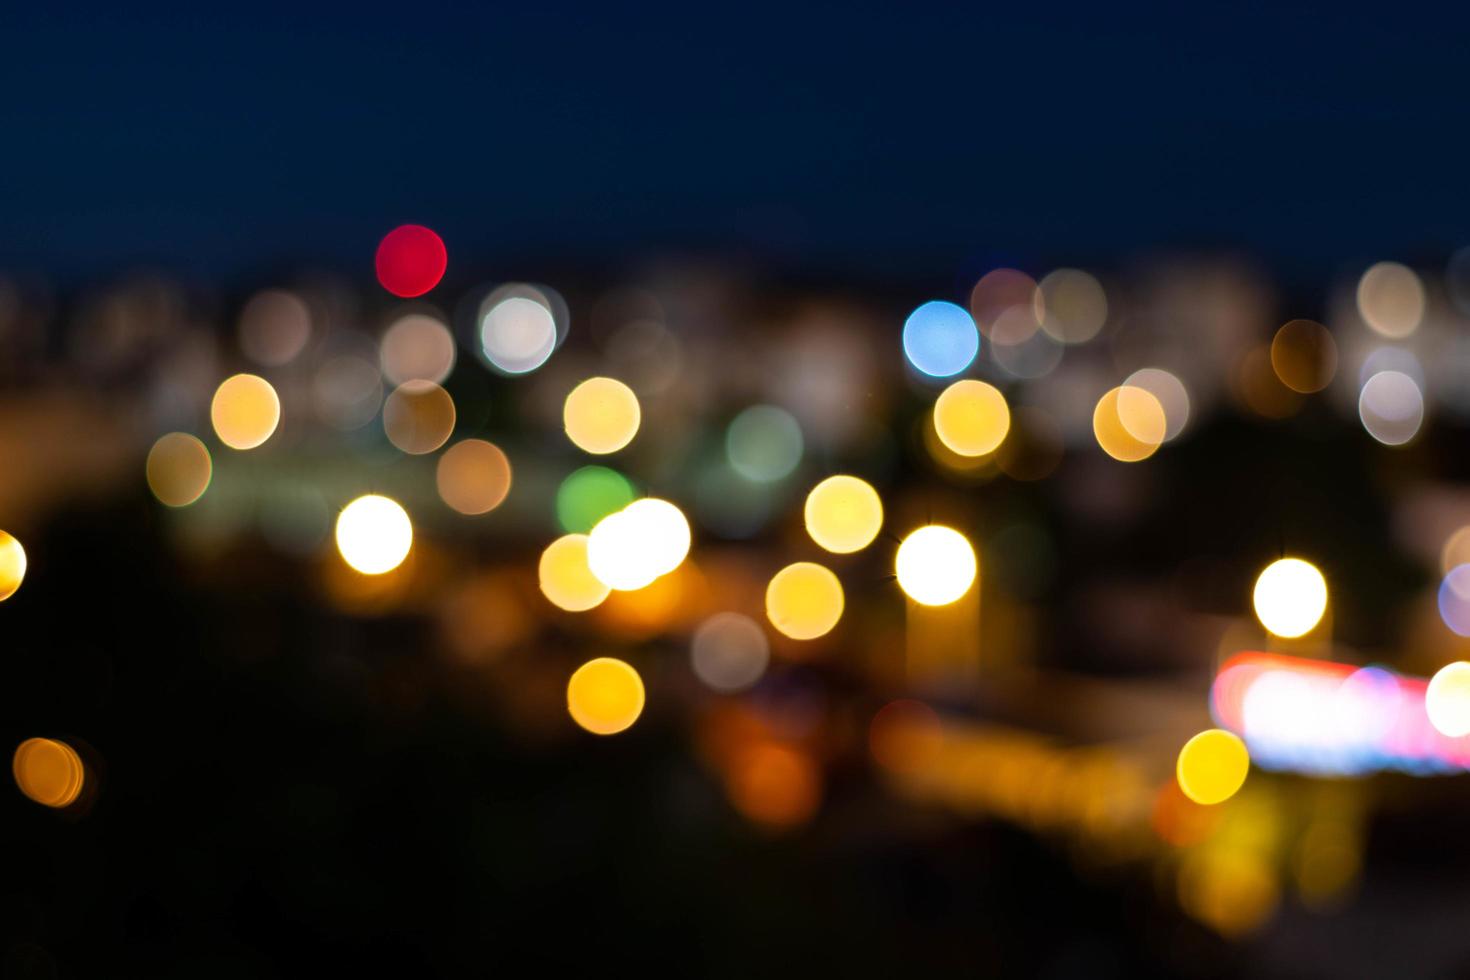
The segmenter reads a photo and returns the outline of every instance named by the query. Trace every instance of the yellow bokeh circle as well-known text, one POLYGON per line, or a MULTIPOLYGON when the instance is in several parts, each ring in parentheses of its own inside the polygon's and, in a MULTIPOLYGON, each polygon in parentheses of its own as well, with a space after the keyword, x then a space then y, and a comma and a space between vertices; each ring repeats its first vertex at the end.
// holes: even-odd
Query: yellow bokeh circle
POLYGON ((6 532, 0 530, 0 601, 10 598, 20 587, 25 576, 28 564, 26 553, 18 539, 6 532))
POLYGON ((773 626, 784 635, 796 640, 810 640, 824 635, 833 629, 842 616, 845 602, 842 586, 836 575, 827 568, 811 562, 798 562, 781 569, 769 582, 765 598, 766 615, 773 626))
POLYGON ((944 390, 936 400, 932 417, 936 433, 943 444, 958 455, 969 457, 980 457, 994 452, 1004 440, 1010 428, 1010 410, 1002 393, 992 385, 972 379, 957 381, 944 390))
POLYGON ((538 567, 539 587, 545 597, 556 606, 566 611, 580 612, 595 608, 607 598, 611 589, 594 575, 588 563, 588 536, 583 534, 568 534, 552 542, 542 553, 538 567))
POLYGON ((856 552, 870 544, 881 529, 883 518, 883 507, 877 491, 865 481, 850 475, 836 475, 821 481, 808 494, 804 509, 805 526, 812 539, 825 550, 841 554, 856 552))
POLYGON ((567 704, 570 715, 577 724, 588 732, 601 735, 615 734, 628 728, 639 718, 645 703, 644 684, 635 669, 621 660, 604 657, 589 661, 575 671, 569 681, 567 691, 567 704))
POLYGON ((563 416, 565 430, 570 440, 583 451, 595 454, 609 454, 624 448, 636 436, 641 420, 641 411, 636 395, 626 384, 613 378, 594 377, 580 383, 568 395, 564 403, 563 416))
POLYGON ((1153 393, 1137 386, 1123 386, 1109 390, 1096 404, 1093 419, 1094 435, 1100 447, 1112 458, 1125 462, 1136 462, 1146 459, 1154 453, 1163 442, 1167 431, 1167 419, 1161 402, 1153 393))
POLYGON ((1194 736, 1184 745, 1179 754, 1176 767, 1176 776, 1181 790, 1190 800, 1203 805, 1213 805, 1227 800, 1241 788, 1249 771, 1249 753, 1243 741, 1233 733, 1220 729, 1209 729, 1194 736))
POLYGON ((275 390, 266 379, 250 374, 237 374, 223 381, 216 391, 211 403, 211 421, 217 435, 225 445, 238 450, 255 449, 269 439, 279 424, 281 412, 279 399, 275 390))

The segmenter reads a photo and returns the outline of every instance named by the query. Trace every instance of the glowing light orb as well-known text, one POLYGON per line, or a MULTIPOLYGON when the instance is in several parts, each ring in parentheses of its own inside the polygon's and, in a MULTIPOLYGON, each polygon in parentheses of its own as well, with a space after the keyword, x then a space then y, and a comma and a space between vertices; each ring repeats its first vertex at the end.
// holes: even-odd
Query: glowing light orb
POLYGON ((1305 635, 1317 625, 1326 610, 1328 595, 1325 579, 1315 566, 1298 558, 1284 558, 1270 564, 1257 578, 1253 594, 1253 605, 1259 621, 1272 634, 1285 638, 1295 638, 1305 635))
POLYGON ((25 576, 27 568, 27 557, 24 549, 19 541, 9 533, 0 530, 0 601, 10 598, 20 587, 25 576))
POLYGON ((372 494, 359 497, 348 504, 338 516, 335 529, 335 540, 343 560, 356 571, 366 575, 380 575, 393 570, 403 562, 412 547, 413 531, 409 515, 399 503, 385 496, 372 494))
POLYGON ((1176 767, 1176 775, 1179 786, 1184 795, 1194 802, 1203 805, 1218 804, 1232 797, 1244 783, 1249 771, 1250 757, 1244 742, 1231 732, 1221 729, 1209 729, 1194 736, 1184 745, 1179 754, 1176 767))
POLYGON ((542 553, 538 567, 538 579, 541 592, 553 604, 566 611, 580 612, 595 608, 609 596, 610 589, 592 573, 588 560, 588 536, 584 534, 568 534, 551 543, 542 553))
POLYGON ((769 582, 765 598, 766 617, 778 631, 794 640, 810 640, 823 636, 834 628, 842 616, 845 602, 842 586, 836 575, 827 568, 811 562, 798 562, 781 569, 769 582))
POLYGON ((1338 362, 1337 347, 1330 332, 1320 324, 1309 320, 1297 319, 1284 324, 1274 335, 1270 350, 1271 364, 1277 376, 1285 386, 1301 394, 1315 393, 1326 388, 1335 375, 1338 362))
POLYGON ((279 399, 275 390, 265 379, 252 374, 237 374, 223 381, 214 394, 211 405, 211 420, 216 433, 225 445, 238 450, 254 449, 267 441, 277 428, 281 415, 279 399))
POLYGON ((579 448, 589 453, 601 455, 615 452, 627 446, 637 433, 641 419, 641 410, 635 394, 627 385, 615 379, 604 377, 594 377, 580 383, 566 397, 563 413, 564 427, 569 439, 579 448))
POLYGON ((150 449, 145 465, 145 474, 150 490, 161 503, 171 507, 184 507, 197 501, 208 488, 212 473, 212 462, 208 450, 200 440, 186 433, 174 432, 160 437, 150 449))
POLYGON ((964 370, 974 359, 979 349, 979 332, 974 320, 968 312, 958 305, 943 301, 930 301, 919 306, 908 317, 903 328, 902 341, 906 357, 915 369, 931 377, 950 377, 964 370))
POLYGON ((943 525, 928 525, 908 534, 898 549, 895 565, 899 585, 910 598, 923 605, 940 606, 955 602, 967 593, 975 580, 978 570, 976 555, 969 541, 959 532, 943 525))
POLYGON ((418 379, 440 384, 452 372, 456 359, 456 348, 453 336, 446 325, 435 317, 421 313, 413 313, 402 317, 392 324, 384 334, 379 346, 381 368, 385 377, 395 385, 418 379))
POLYGON ((744 477, 756 482, 772 482, 788 476, 800 462, 804 446, 801 430, 795 418, 781 408, 768 405, 757 405, 743 410, 731 423, 727 432, 726 449, 731 466, 744 477))
POLYGON ((636 722, 645 705, 645 692, 643 682, 634 668, 621 660, 603 657, 589 661, 576 670, 568 683, 567 702, 569 712, 575 723, 592 734, 609 735, 624 731, 636 722))
POLYGON ((514 375, 526 374, 542 366, 555 350, 558 339, 556 318, 549 303, 540 291, 529 287, 504 287, 490 295, 482 305, 479 320, 479 337, 482 352, 491 365, 505 374, 514 375))
POLYGON ((624 509, 604 518, 590 531, 588 546, 588 564, 594 576, 610 588, 622 591, 633 591, 647 586, 658 577, 657 560, 643 547, 642 528, 636 518, 629 516, 624 509))
POLYGON ((722 612, 709 617, 695 631, 691 645, 691 660, 693 671, 700 680, 716 692, 729 693, 747 689, 758 681, 766 669, 769 658, 769 645, 762 627, 748 617, 735 612, 722 612))
POLYGON ((1010 410, 1002 393, 992 385, 976 380, 962 380, 950 385, 936 399, 933 412, 933 422, 936 433, 945 446, 961 456, 970 457, 984 456, 996 450, 1004 440, 1010 428, 1010 410))
POLYGON ((1432 677, 1425 692, 1424 705, 1430 722, 1437 731, 1449 737, 1459 737, 1470 734, 1470 663, 1459 661, 1444 666, 1432 677))
POLYGON ((85 781, 85 768, 75 749, 61 741, 44 738, 30 738, 22 742, 17 748, 13 757, 13 773, 17 786, 24 795, 35 802, 53 808, 63 808, 74 802, 80 794, 85 781))
POLYGON ((1439 613, 1446 626, 1452 631, 1461 636, 1470 636, 1470 565, 1463 564, 1451 569, 1443 578, 1437 596, 1439 613))
POLYGON ((465 439, 452 446, 440 457, 436 470, 436 483, 440 496, 449 507, 462 514, 474 516, 491 512, 504 501, 512 485, 512 470, 506 454, 495 444, 479 439, 465 439))
POLYGON ((807 496, 804 508, 805 526, 812 539, 821 547, 830 552, 844 554, 855 552, 868 546, 875 538, 881 528, 883 517, 883 507, 877 491, 865 481, 850 475, 836 475, 821 481, 807 496))
POLYGON ((443 388, 431 381, 415 380, 399 385, 386 399, 383 406, 383 426, 388 439, 396 448, 411 455, 422 455, 432 452, 442 446, 452 435, 456 420, 456 410, 452 397, 443 388))
POLYGON ((378 280, 387 291, 402 298, 410 298, 423 295, 438 285, 447 267, 447 252, 441 237, 424 226, 409 224, 391 230, 380 242, 375 257, 375 267, 378 280))
MULTIPOLYGON (((1165 426, 1162 442, 1170 442, 1181 434, 1190 417, 1190 399, 1184 383, 1173 373, 1161 368, 1148 367, 1136 371, 1125 380, 1122 391, 1126 393, 1131 389, 1140 389, 1154 396, 1165 414, 1165 426)), ((1120 393, 1119 421, 1137 438, 1144 442, 1153 431, 1147 418, 1147 405, 1135 404, 1131 395, 1120 393), (1138 431, 1133 431, 1136 424, 1138 431)))
POLYGON ((1108 391, 1096 405, 1093 418, 1094 434, 1100 448, 1111 457, 1122 462, 1139 462, 1151 456, 1163 442, 1168 429, 1167 415, 1159 399, 1151 392, 1139 387, 1122 386, 1108 391))
POLYGON ((643 498, 602 519, 590 532, 588 546, 588 562, 593 574, 609 588, 619 591, 636 591, 678 567, 687 555, 691 544, 691 534, 688 521, 680 510, 670 502, 655 498, 643 498))
POLYGON ((1385 337, 1400 339, 1416 331, 1422 321, 1426 304, 1424 287, 1418 275, 1406 266, 1393 262, 1380 262, 1366 270, 1359 281, 1356 296, 1359 311, 1365 323, 1372 329, 1385 337))
POLYGON ((690 526, 686 517, 677 506, 666 500, 650 497, 637 500, 623 509, 623 513, 633 520, 639 528, 643 541, 642 547, 650 556, 650 560, 657 576, 665 575, 676 569, 688 555, 692 542, 690 526))
POLYGON ((1363 384, 1359 399, 1359 417, 1366 431, 1376 440, 1384 445, 1397 446, 1410 442, 1417 434, 1423 421, 1425 408, 1423 395, 1419 383, 1407 373, 1395 370, 1384 370, 1374 374, 1363 384))
POLYGON ((634 487, 621 473, 607 467, 591 465, 575 470, 559 485, 555 499, 555 509, 558 522, 564 531, 587 534, 602 518, 625 507, 635 499, 634 487))

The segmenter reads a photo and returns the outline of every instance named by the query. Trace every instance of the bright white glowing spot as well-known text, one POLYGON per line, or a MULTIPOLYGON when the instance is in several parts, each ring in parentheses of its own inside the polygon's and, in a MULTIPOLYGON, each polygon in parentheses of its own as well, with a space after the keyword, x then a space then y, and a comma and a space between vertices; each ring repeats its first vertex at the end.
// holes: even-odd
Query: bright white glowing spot
POLYGON ((1392 338, 1403 338, 1417 330, 1423 318, 1425 307, 1425 294, 1422 282, 1414 271, 1398 263, 1381 262, 1366 270, 1359 282, 1356 295, 1359 312, 1370 328, 1384 336, 1392 338))
POLYGON ((1305 635, 1317 625, 1326 610, 1328 595, 1325 579, 1315 566, 1298 558, 1283 558, 1269 565, 1256 580, 1253 596, 1254 609, 1262 625, 1272 634, 1285 638, 1295 638, 1305 635))
POLYGON ((365 495, 354 500, 343 509, 337 520, 335 534, 338 549, 345 562, 358 572, 369 575, 383 574, 399 566, 407 556, 412 546, 413 530, 409 516, 402 506, 392 499, 379 495, 365 495))
POLYGON ((1359 415, 1365 429, 1376 441, 1392 447, 1410 442, 1418 432, 1424 417, 1424 399, 1418 383, 1407 374, 1392 369, 1373 374, 1362 386, 1359 401, 1359 415))
POLYGON ((620 591, 636 591, 677 568, 688 554, 691 538, 688 521, 677 507, 668 501, 655 498, 643 498, 600 520, 588 536, 587 561, 592 574, 609 588, 620 591))
POLYGON ((404 316, 391 325, 384 335, 380 344, 380 360, 384 377, 397 386, 409 381, 419 380, 440 383, 452 372, 456 358, 456 349, 453 337, 446 325, 434 317, 419 312, 404 316))
MULTIPOLYGON (((1190 399, 1183 382, 1171 372, 1160 368, 1149 367, 1136 371, 1125 380, 1124 389, 1134 388, 1149 392, 1157 399, 1164 412, 1165 428, 1162 442, 1172 441, 1182 432, 1190 417, 1190 399)), ((1120 422, 1129 427, 1129 418, 1120 408, 1120 422)), ((1133 433, 1136 438, 1144 439, 1139 433, 1133 433)))
POLYGON ((593 576, 610 588, 622 591, 634 591, 650 584, 658 577, 657 562, 649 551, 643 547, 642 530, 636 517, 631 517, 624 511, 619 511, 602 519, 591 531, 588 542, 588 564, 593 576))
POLYGON ((971 544, 959 531, 940 525, 929 525, 912 532, 900 545, 896 558, 896 572, 900 587, 911 598, 924 605, 938 606, 953 603, 968 592, 977 575, 977 560, 971 544))
POLYGON ((688 555, 691 545, 691 530, 687 519, 680 509, 669 501, 651 497, 638 500, 627 506, 623 512, 638 522, 643 540, 642 548, 649 553, 657 575, 665 575, 675 570, 688 555))
POLYGON ((513 375, 529 373, 544 364, 554 351, 557 343, 556 320, 549 303, 537 291, 527 287, 515 287, 509 296, 502 289, 491 294, 482 305, 479 323, 479 334, 482 351, 489 362, 500 371, 513 375))
POLYGON ((691 646, 691 659, 693 671, 700 680, 714 690, 726 693, 747 689, 760 679, 766 669, 769 658, 769 645, 762 627, 748 617, 735 612, 722 612, 707 618, 695 632, 691 646))
POLYGON ((1470 734, 1470 663, 1459 661, 1444 666, 1430 680, 1425 693, 1425 709, 1431 723, 1436 730, 1449 737, 1459 737, 1470 734))

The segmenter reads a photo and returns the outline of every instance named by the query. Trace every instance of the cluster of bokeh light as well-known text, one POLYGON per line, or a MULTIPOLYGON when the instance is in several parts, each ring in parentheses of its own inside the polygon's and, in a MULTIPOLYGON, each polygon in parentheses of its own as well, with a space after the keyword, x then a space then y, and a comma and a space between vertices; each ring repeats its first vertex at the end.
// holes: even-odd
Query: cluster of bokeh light
MULTIPOLYGON (((826 795, 818 684, 806 688, 790 661, 857 667, 856 648, 902 650, 907 684, 956 703, 975 681, 982 596, 1017 637, 1034 634, 1035 606, 1062 555, 1041 516, 992 516, 986 481, 1043 482, 1081 458, 1085 503, 1111 519, 1120 487, 1168 469, 1227 404, 1262 426, 1337 411, 1363 446, 1386 457, 1417 443, 1438 412, 1456 410, 1442 364, 1445 294, 1469 313, 1470 252, 1452 261, 1443 291, 1432 273, 1390 261, 1357 270, 1320 317, 1253 322, 1253 335, 1220 341, 1196 322, 1176 326, 1179 305, 1130 310, 1129 293, 1083 269, 989 269, 958 294, 888 316, 883 348, 872 351, 842 312, 810 324, 797 317, 778 347, 727 343, 711 359, 673 304, 639 290, 607 295, 578 319, 555 288, 528 282, 485 283, 445 302, 448 249, 434 230, 406 224, 383 237, 373 261, 383 308, 343 314, 310 289, 266 288, 247 298, 238 312, 238 363, 208 360, 192 415, 176 390, 159 395, 141 481, 178 527, 212 506, 247 513, 269 543, 321 564, 325 594, 347 611, 369 616, 409 595, 440 618, 447 647, 477 665, 557 630, 541 661, 565 685, 566 731, 617 736, 689 690, 709 745, 703 747, 734 810, 766 830, 788 830, 815 818, 826 795), (295 459, 331 458, 331 479, 280 475, 295 459), (918 488, 898 485, 906 450, 927 463, 918 488), (458 538, 492 537, 496 547, 453 549, 458 538), (677 670, 656 658, 675 639, 677 670), (565 646, 593 649, 563 661, 565 646)), ((1332 660, 1333 607, 1342 602, 1313 562, 1290 555, 1265 565, 1235 610, 1208 698, 1216 728, 1195 719, 1150 750, 1064 745, 1034 734, 959 722, 914 696, 889 702, 872 716, 868 747, 875 767, 905 793, 1046 828, 1066 826, 1105 840, 1145 818, 1168 846, 1181 848, 1178 894, 1184 908, 1228 935, 1250 929, 1274 905, 1276 882, 1246 850, 1206 847, 1270 779, 1253 768, 1341 778, 1388 769, 1423 775, 1470 769, 1470 668, 1452 637, 1470 637, 1470 523, 1444 539, 1436 602, 1445 654, 1432 678, 1332 660)), ((29 739, 16 750, 13 775, 22 794, 47 807, 73 808, 96 781, 75 747, 56 739, 29 739)), ((0 531, 0 601, 16 595, 26 575, 26 550, 0 531)), ((1321 834, 1319 884, 1342 872, 1333 828, 1321 834)))

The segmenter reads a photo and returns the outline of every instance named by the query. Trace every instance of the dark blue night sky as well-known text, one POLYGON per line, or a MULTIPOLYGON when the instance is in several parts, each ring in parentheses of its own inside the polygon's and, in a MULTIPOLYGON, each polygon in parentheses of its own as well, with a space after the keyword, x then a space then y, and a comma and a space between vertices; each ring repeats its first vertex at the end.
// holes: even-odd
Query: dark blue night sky
POLYGON ((489 264, 530 253, 598 262, 654 250, 694 248, 755 253, 780 264, 891 274, 959 267, 983 254, 1078 262, 1173 246, 1244 248, 1279 268, 1316 274, 1372 258, 1434 256, 1470 242, 1470 137, 1466 53, 1470 15, 1407 5, 1189 3, 1145 8, 1102 4, 702 5, 370 3, 337 7, 306 2, 235 7, 30 4, 0 15, 0 263, 62 276, 89 276, 144 263, 215 277, 243 276, 280 262, 362 263, 383 230, 413 220, 441 229, 454 256, 489 264))

